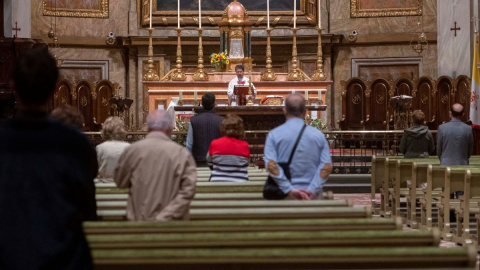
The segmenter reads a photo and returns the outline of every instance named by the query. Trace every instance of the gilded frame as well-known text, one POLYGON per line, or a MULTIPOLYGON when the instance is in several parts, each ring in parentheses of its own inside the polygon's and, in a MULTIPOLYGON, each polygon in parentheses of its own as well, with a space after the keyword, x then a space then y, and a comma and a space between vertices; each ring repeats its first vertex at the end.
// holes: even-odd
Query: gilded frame
POLYGON ((351 0, 351 18, 358 18, 381 17, 389 17, 412 16, 417 16, 422 15, 423 9, 423 5, 422 0, 415 0, 415 6, 410 7, 398 8, 385 8, 363 9, 361 7, 361 2, 365 0, 351 0))
POLYGON ((88 8, 83 9, 57 8, 52 8, 47 5, 47 0, 42 0, 42 4, 43 14, 45 16, 68 17, 85 18, 109 18, 109 0, 97 0, 99 8, 97 9, 86 9, 88 8))
MULTIPOLYGON (((158 11, 156 1, 153 1, 152 6, 153 12, 152 16, 153 26, 170 26, 177 27, 177 10, 158 11)), ((305 17, 307 21, 310 25, 314 25, 318 23, 317 18, 317 6, 318 0, 299 0, 299 6, 297 12, 297 17, 305 17)), ((282 11, 271 11, 270 14, 271 24, 273 27, 280 26, 287 26, 291 24, 293 20, 287 19, 293 16, 294 11, 284 10, 282 11)), ((218 27, 218 22, 220 22, 225 10, 205 11, 202 10, 202 27, 218 27)), ((138 6, 140 10, 139 15, 139 22, 142 27, 148 27, 149 23, 149 0, 137 0, 138 6)), ((198 26, 198 11, 185 11, 181 11, 181 23, 182 27, 198 26)), ((248 15, 255 26, 262 24, 266 25, 266 11, 247 10, 248 15)), ((297 20, 297 25, 299 25, 298 18, 297 20)))

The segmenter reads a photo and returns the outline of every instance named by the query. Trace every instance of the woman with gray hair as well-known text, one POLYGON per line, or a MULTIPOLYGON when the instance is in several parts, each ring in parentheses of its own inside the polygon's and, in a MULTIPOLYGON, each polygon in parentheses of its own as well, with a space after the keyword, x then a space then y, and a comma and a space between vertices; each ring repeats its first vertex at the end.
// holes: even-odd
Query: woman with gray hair
POLYGON ((102 129, 102 136, 106 141, 96 146, 98 164, 99 164, 98 178, 100 182, 113 182, 113 176, 115 167, 120 156, 123 152, 130 144, 124 141, 126 136, 125 125, 123 121, 120 117, 115 116, 107 118, 103 124, 102 129))

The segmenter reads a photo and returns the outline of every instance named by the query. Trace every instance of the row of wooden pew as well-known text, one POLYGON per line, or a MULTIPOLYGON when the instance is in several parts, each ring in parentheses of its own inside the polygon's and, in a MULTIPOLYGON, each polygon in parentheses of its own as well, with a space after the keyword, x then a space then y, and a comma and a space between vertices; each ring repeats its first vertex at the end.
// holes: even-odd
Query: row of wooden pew
POLYGON ((424 159, 406 159, 400 156, 375 156, 372 160, 372 187, 371 192, 373 213, 388 217, 393 216, 403 217, 407 225, 425 230, 430 230, 435 227, 439 228, 443 239, 453 241, 459 244, 477 246, 479 229, 472 233, 472 227, 478 224, 471 224, 470 219, 479 214, 480 192, 480 156, 471 156, 469 166, 441 166, 437 156, 424 159), (450 220, 450 211, 455 214, 456 220, 455 228, 450 220), (450 198, 451 193, 464 192, 457 198, 450 198), (400 207, 402 199, 406 202, 405 207, 400 207), (376 193, 380 193, 380 201, 376 200, 376 193))
MULTIPOLYGON (((197 193, 191 204, 190 221, 154 222, 106 221, 86 222, 84 226, 97 269, 214 269, 386 269, 453 268, 472 269, 476 261, 476 250, 471 247, 444 249, 438 247, 440 240, 440 231, 436 229, 429 231, 402 231, 401 219, 372 218, 372 207, 352 207, 352 200, 292 201, 266 201, 261 198, 261 192, 266 176, 265 171, 249 170, 249 175, 260 174, 263 180, 253 180, 247 183, 213 183, 203 181, 209 173, 199 168, 198 173, 197 193)), ((99 215, 105 220, 123 219, 128 191, 116 188, 113 184, 97 183, 97 199, 99 215)), ((333 194, 323 194, 333 199, 333 194)))

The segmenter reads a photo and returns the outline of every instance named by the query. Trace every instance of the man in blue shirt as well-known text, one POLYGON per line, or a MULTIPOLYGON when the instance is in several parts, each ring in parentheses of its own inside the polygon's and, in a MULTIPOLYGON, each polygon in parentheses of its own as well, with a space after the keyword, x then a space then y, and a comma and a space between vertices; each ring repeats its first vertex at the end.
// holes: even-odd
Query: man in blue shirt
POLYGON ((287 96, 283 110, 287 121, 282 125, 272 130, 268 135, 266 142, 264 153, 265 164, 270 175, 278 185, 281 191, 288 195, 285 199, 296 199, 301 200, 322 199, 322 187, 332 170, 332 165, 329 148, 328 144, 323 133, 314 127, 307 126, 299 142, 290 165, 291 180, 287 179, 281 167, 276 163, 287 163, 301 129, 305 124, 304 119, 306 111, 304 97, 300 94, 297 93, 287 96))

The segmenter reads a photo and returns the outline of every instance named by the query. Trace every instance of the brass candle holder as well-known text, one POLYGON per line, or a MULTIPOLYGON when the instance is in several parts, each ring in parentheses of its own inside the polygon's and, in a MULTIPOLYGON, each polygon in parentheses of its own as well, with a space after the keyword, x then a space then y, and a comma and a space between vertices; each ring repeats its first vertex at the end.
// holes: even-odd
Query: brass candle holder
POLYGON ((181 34, 182 28, 177 28, 177 49, 176 58, 177 56, 176 63, 176 68, 171 75, 171 80, 174 81, 184 81, 186 80, 186 76, 182 69, 182 60, 181 41, 181 34))
POLYGON ((322 30, 324 29, 318 28, 318 39, 317 58, 317 67, 313 74, 311 79, 315 81, 324 81, 326 78, 324 74, 323 65, 323 61, 322 42, 322 30))
POLYGON ((202 29, 198 29, 199 36, 198 55, 198 62, 197 69, 194 74, 193 76, 193 80, 196 81, 208 81, 208 74, 205 72, 203 62, 203 56, 202 37, 202 29))
POLYGON ((268 28, 266 29, 267 33, 267 39, 266 58, 266 69, 263 74, 261 78, 262 80, 267 81, 275 81, 276 79, 276 75, 272 69, 271 50, 270 36, 271 30, 272 29, 268 28))
POLYGON ((147 73, 143 76, 144 81, 158 81, 160 80, 159 76, 154 68, 153 62, 153 45, 152 36, 154 28, 149 28, 149 38, 148 57, 148 69, 147 73))
POLYGON ((297 28, 294 28, 292 29, 293 33, 293 37, 292 56, 292 69, 289 73, 287 77, 288 81, 300 81, 302 78, 302 76, 297 64, 298 62, 297 54, 296 37, 297 28))

